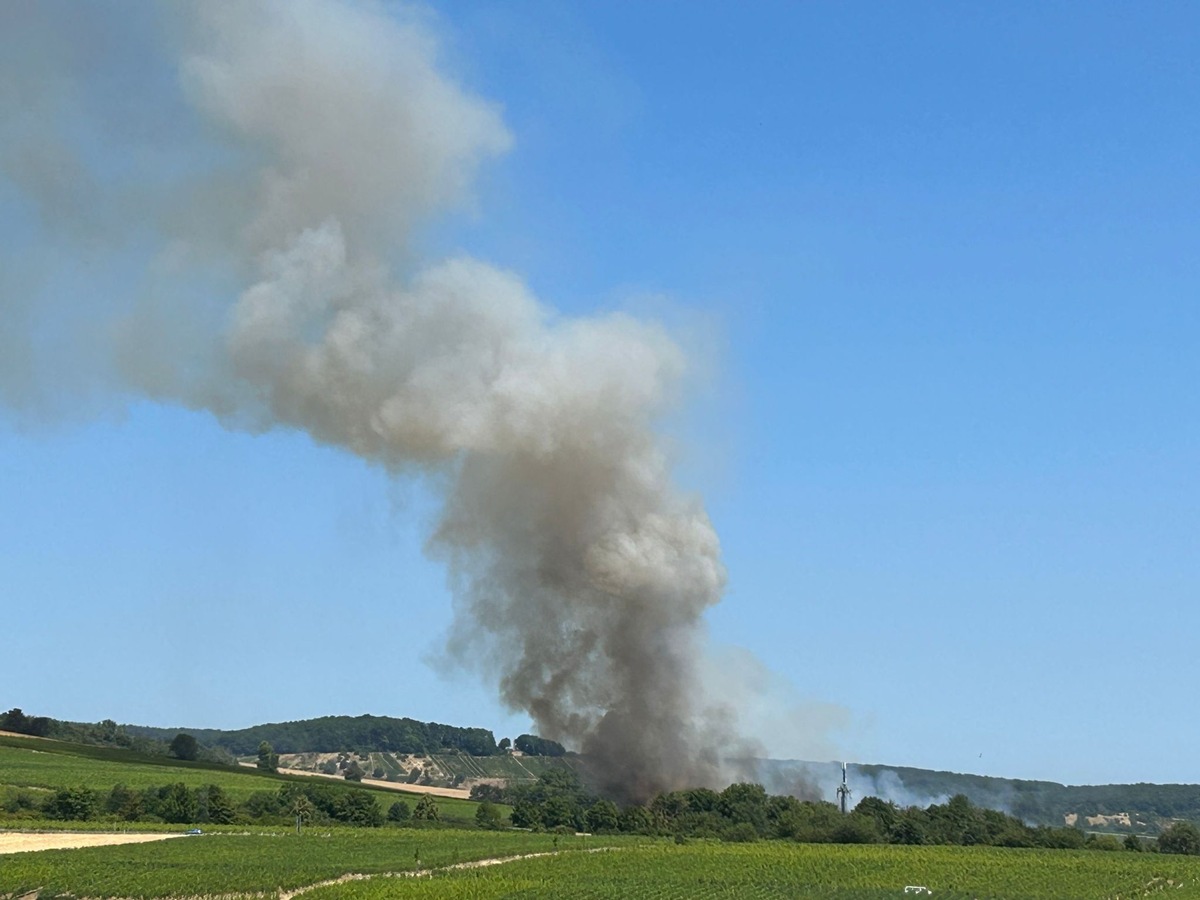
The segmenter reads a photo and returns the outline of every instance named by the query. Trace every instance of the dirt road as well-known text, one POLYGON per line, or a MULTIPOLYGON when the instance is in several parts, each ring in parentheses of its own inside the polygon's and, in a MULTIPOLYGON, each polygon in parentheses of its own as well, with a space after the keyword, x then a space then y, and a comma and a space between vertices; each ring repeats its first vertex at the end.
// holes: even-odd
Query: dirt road
MULTIPOLYGON (((455 799, 469 799, 470 794, 469 790, 463 789, 413 784, 404 784, 368 778, 364 778, 360 783, 365 786, 377 787, 404 793, 428 794, 455 799)), ((319 772, 281 767, 277 771, 282 774, 316 777, 342 781, 346 780, 340 775, 330 775, 319 772)), ((256 768, 255 763, 241 762, 242 767, 256 768)))

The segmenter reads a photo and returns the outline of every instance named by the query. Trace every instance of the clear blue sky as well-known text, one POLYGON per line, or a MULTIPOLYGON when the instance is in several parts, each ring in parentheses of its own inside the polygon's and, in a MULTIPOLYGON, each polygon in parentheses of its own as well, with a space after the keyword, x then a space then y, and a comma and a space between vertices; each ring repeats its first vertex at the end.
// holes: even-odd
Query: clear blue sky
MULTIPOLYGON (((714 340, 714 370, 685 421, 681 481, 704 494, 724 547, 729 593, 707 618, 717 638, 749 649, 805 697, 846 708, 850 723, 836 738, 849 759, 1069 782, 1200 781, 1195 703, 1200 617, 1200 352, 1200 65, 1195 46, 1200 10, 1188 3, 459 3, 434 4, 444 70, 500 107, 514 146, 482 170, 472 210, 423 238, 433 251, 459 248, 521 274, 542 300, 570 315, 633 304, 702 319, 714 340)), ((226 432, 210 415, 135 399, 53 419, 0 418, 0 588, 4 641, 0 704, 69 719, 225 727, 335 713, 405 715, 515 734, 529 726, 471 677, 442 675, 427 662, 451 618, 444 572, 421 553, 433 507, 428 491, 293 433, 226 432)), ((34 244, 36 228, 0 175, 0 238, 34 244)), ((147 78, 170 70, 146 62, 147 78)))

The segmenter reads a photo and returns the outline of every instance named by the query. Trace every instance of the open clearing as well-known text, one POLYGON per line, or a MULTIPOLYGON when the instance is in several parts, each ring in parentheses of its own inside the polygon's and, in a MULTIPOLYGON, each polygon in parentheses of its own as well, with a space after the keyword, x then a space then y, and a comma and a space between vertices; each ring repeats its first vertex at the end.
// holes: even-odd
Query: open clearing
POLYGON ((0 833, 0 854, 6 854, 47 850, 64 849, 151 842, 184 836, 179 834, 121 833, 0 833))

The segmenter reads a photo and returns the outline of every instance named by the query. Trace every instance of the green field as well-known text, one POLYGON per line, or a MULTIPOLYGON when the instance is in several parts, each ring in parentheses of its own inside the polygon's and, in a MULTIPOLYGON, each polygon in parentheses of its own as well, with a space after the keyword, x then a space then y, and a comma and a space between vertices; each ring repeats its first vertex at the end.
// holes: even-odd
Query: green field
MULTIPOLYGON (((285 826, 206 826, 204 835, 145 844, 0 855, 0 900, 38 891, 42 900, 58 896, 95 898, 241 895, 267 897, 349 874, 379 876, 434 869, 430 878, 381 877, 313 888, 305 900, 381 900, 385 897, 456 898, 693 898, 902 898, 905 885, 926 885, 936 897, 1047 900, 1116 900, 1157 895, 1200 900, 1200 858, 1153 853, 1010 849, 981 847, 807 844, 782 841, 730 844, 696 840, 683 844, 645 837, 584 837, 468 828, 308 826, 299 836, 285 826), (547 855, 482 868, 447 869, 458 863, 534 853, 547 855)), ((80 822, 44 821, 33 808, 6 814, 3 801, 21 792, 44 796, 57 789, 85 786, 100 794, 121 783, 135 790, 182 782, 190 788, 216 783, 235 800, 278 791, 283 782, 312 780, 139 755, 127 751, 35 739, 0 737, 0 828, 28 829, 181 831, 188 826, 95 819, 80 822)), ((476 803, 438 798, 443 820, 458 825, 473 823, 476 803)), ((383 811, 404 794, 376 788, 369 793, 383 811)), ((353 786, 323 779, 340 791, 353 786)))
MULTIPOLYGON (((124 750, 38 739, 0 736, 0 805, 7 794, 18 789, 45 791, 84 786, 103 794, 119 783, 136 790, 180 782, 192 789, 213 783, 222 788, 235 803, 241 803, 257 791, 277 792, 282 784, 299 778, 211 764, 180 761, 164 757, 150 757, 124 750)), ((477 804, 469 801, 438 797, 437 802, 442 819, 448 822, 473 823, 477 804)), ((400 798, 413 806, 422 795, 378 788, 362 788, 370 791, 384 812, 400 798)), ((5 822, 5 813, 0 806, 0 827, 5 822)), ((322 783, 349 784, 333 780, 321 779, 322 783)))
MULTIPOLYGON (((249 833, 216 833, 143 844, 0 855, 0 896, 18 896, 38 889, 42 898, 61 896, 98 898, 187 896, 266 892, 273 897, 279 889, 292 889, 350 873, 402 872, 420 868, 444 866, 469 860, 554 850, 555 837, 517 832, 492 832, 445 829, 440 830, 323 828, 307 830, 302 836, 283 830, 253 830, 249 833)), ((560 845, 577 839, 559 838, 560 845)))
POLYGON ((747 845, 696 843, 680 846, 661 841, 559 837, 512 832, 343 828, 311 830, 299 837, 286 831, 212 834, 148 844, 18 854, 1 858, 0 896, 18 897, 36 888, 44 898, 63 896, 95 898, 259 894, 270 896, 348 874, 382 875, 443 868, 428 879, 376 878, 320 887, 304 894, 306 900, 384 900, 388 898, 471 898, 477 900, 508 898, 652 898, 656 900, 703 898, 832 898, 870 900, 904 896, 905 885, 924 885, 937 897, 1006 900, 1110 900, 1159 895, 1184 900, 1200 898, 1200 859, 1168 855, 984 848, 816 845, 769 842, 747 845), (510 857, 532 853, 549 855, 480 868, 447 870, 443 867, 478 859, 510 857))
POLYGON ((1200 898, 1200 859, 1152 854, 970 848, 839 845, 806 845, 772 842, 747 845, 657 843, 593 853, 574 853, 512 862, 499 866, 442 873, 430 879, 400 884, 391 879, 353 882, 320 888, 305 895, 306 900, 382 900, 392 898, 498 900, 502 898, 650 898, 656 900, 831 898, 862 900, 903 897, 905 885, 928 886, 934 898, 993 898, 997 900, 1098 900, 1162 895, 1174 898, 1200 898))

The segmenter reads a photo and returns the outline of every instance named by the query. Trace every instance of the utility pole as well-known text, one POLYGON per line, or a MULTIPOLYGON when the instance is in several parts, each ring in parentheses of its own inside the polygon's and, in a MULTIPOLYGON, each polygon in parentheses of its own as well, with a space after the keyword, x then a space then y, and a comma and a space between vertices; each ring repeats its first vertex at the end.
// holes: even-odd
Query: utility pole
POLYGON ((840 809, 843 814, 847 813, 848 800, 852 792, 849 788, 847 782, 847 764, 843 760, 842 765, 842 780, 837 789, 837 793, 840 809))

